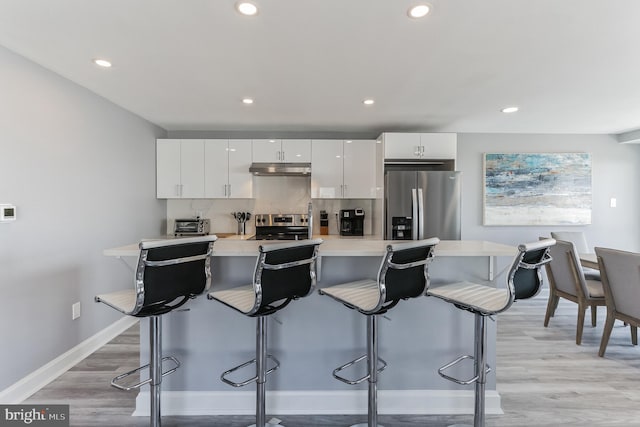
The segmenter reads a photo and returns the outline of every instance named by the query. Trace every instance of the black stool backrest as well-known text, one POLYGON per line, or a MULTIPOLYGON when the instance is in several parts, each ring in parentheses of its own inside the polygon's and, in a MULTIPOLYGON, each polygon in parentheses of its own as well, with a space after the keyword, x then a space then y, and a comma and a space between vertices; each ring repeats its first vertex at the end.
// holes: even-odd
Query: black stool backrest
POLYGON ((306 240, 268 245, 261 245, 254 276, 254 289, 256 293, 256 306, 250 315, 263 315, 272 313, 286 306, 291 300, 306 296, 314 290, 316 283, 316 264, 319 247, 323 241, 319 239, 306 240))
POLYGON ((550 262, 552 258, 549 253, 549 248, 557 242, 553 239, 545 239, 537 242, 522 244, 518 246, 518 253, 514 259, 507 280, 509 288, 514 300, 531 298, 539 293, 543 283, 541 271, 541 267, 550 262))
POLYGON ((429 239, 388 245, 378 273, 378 282, 382 296, 381 300, 384 304, 384 309, 390 308, 389 303, 395 305, 399 300, 421 296, 425 294, 429 282, 428 267, 433 258, 435 246, 439 243, 438 237, 429 239))
POLYGON ((145 241, 140 243, 140 252, 136 274, 136 288, 137 298, 136 307, 132 315, 140 317, 163 314, 181 306, 189 300, 209 289, 211 281, 211 257, 216 236, 204 236, 198 237, 152 241, 145 241))

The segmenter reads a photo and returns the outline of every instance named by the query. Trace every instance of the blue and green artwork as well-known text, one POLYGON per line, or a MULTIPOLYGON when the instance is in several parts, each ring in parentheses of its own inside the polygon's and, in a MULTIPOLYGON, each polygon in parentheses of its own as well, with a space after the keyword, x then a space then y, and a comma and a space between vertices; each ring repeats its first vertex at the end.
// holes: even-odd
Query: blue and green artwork
POLYGON ((587 153, 486 153, 484 160, 484 225, 583 225, 591 223, 592 196, 591 185, 591 155, 587 153))

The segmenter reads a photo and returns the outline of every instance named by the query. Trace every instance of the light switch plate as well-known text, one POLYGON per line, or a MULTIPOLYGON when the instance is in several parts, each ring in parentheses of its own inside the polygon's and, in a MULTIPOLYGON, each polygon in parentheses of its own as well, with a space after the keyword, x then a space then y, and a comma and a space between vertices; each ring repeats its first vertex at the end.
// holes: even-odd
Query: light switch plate
POLYGON ((81 313, 81 303, 79 302, 77 302, 72 305, 72 320, 74 320, 80 317, 81 313))

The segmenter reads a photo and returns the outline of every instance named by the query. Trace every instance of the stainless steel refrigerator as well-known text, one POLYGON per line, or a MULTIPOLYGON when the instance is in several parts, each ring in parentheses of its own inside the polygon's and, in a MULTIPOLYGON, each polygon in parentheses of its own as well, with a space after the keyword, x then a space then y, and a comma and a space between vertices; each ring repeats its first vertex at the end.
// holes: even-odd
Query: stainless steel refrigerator
POLYGON ((461 172, 451 171, 439 171, 419 170, 425 168, 419 165, 406 165, 399 167, 391 167, 385 168, 385 239, 392 240, 415 240, 433 237, 438 237, 442 240, 461 240, 461 172))

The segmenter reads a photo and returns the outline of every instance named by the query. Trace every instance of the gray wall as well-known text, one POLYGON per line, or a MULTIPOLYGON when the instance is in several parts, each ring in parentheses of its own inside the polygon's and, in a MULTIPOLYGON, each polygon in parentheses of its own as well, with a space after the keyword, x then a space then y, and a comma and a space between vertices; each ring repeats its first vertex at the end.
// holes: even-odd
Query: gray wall
POLYGON ((614 136, 604 135, 493 134, 459 134, 457 169, 463 171, 463 202, 462 239, 473 239, 492 240, 509 244, 537 240, 538 236, 549 236, 550 231, 571 229, 584 231, 590 246, 605 246, 634 251, 640 251, 640 222, 638 216, 640 201, 638 186, 640 179, 640 145, 628 144, 619 144, 614 136), (593 204, 591 225, 567 227, 557 226, 513 227, 482 226, 483 213, 482 192, 483 156, 485 152, 587 152, 592 154, 592 188, 593 204), (610 197, 617 198, 617 208, 609 208, 610 197))
POLYGON ((161 231, 166 207, 164 202, 155 199, 155 137, 165 137, 165 131, 75 84, 0 47, 0 203, 12 203, 17 206, 18 220, 12 223, 0 223, 0 336, 2 340, 0 355, 0 391, 120 318, 113 310, 92 302, 94 294, 121 288, 132 283, 132 274, 115 260, 102 255, 102 249, 134 242, 144 236, 157 236, 161 231), (78 300, 82 305, 82 317, 71 321, 71 305, 78 300))

